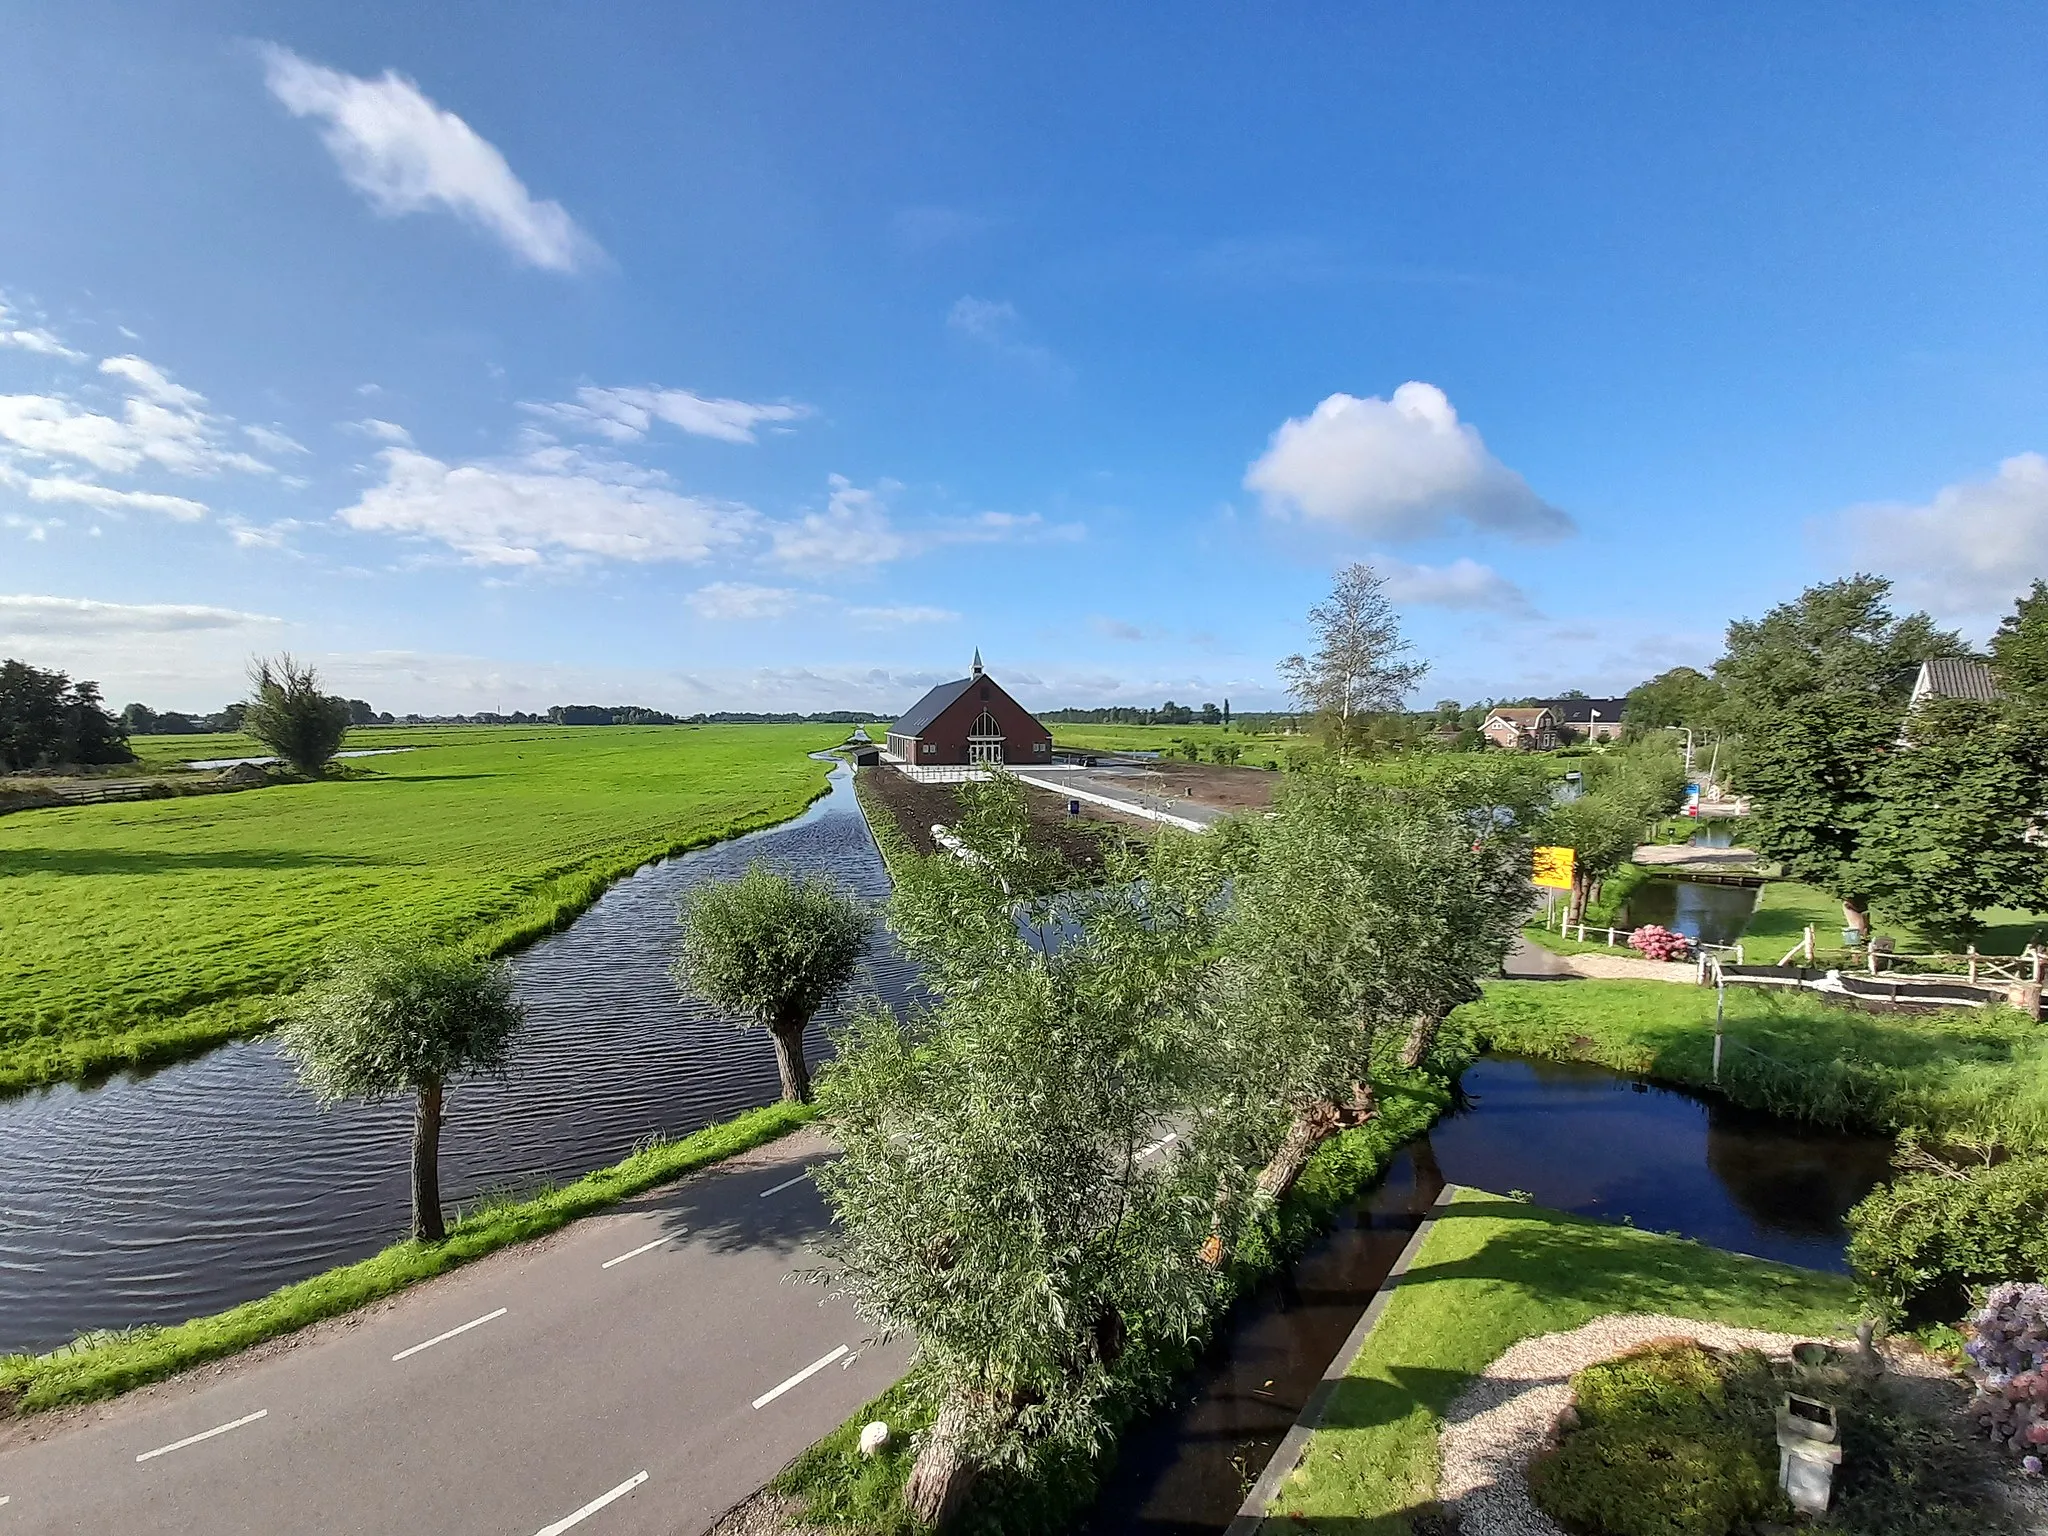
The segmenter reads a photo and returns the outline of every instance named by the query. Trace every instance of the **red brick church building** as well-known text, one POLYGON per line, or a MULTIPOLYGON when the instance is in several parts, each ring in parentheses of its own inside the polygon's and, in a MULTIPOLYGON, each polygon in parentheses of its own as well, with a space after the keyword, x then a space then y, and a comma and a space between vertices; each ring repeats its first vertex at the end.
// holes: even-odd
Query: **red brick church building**
POLYGON ((1053 759, 1051 733, 984 672, 978 648, 968 677, 934 687, 890 727, 886 740, 889 753, 906 765, 927 766, 1003 762, 1015 766, 1049 765, 1053 759))

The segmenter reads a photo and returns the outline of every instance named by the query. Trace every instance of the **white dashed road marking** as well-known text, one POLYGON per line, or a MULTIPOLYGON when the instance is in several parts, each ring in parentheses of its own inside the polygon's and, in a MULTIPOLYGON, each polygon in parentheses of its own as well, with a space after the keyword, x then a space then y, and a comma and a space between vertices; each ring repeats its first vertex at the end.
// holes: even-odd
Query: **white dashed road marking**
POLYGON ((400 1361, 506 1314, 508 1309, 502 1307, 494 1311, 399 1352, 391 1357, 394 1363, 400 1361))
POLYGON ((608 1269, 648 1252, 673 1240, 673 1235, 661 1237, 607 1261, 601 1263, 601 1269, 608 1269))
POLYGON ((765 1198, 781 1192, 803 1182, 809 1175, 809 1171, 807 1170, 797 1176, 762 1192, 760 1198, 765 1198))
POLYGON ((139 1463, 182 1449, 246 1425, 267 1416, 267 1410, 259 1410, 239 1419, 187 1437, 167 1445, 137 1455, 134 1460, 139 1463))
POLYGON ((763 1395, 753 1400, 752 1407, 757 1410, 774 1400, 848 1353, 848 1346, 842 1344, 828 1354, 782 1382, 763 1395))
POLYGON ((542 1529, 536 1536, 558 1536, 647 1481, 648 1474, 645 1470, 586 1504, 568 1516, 542 1529))

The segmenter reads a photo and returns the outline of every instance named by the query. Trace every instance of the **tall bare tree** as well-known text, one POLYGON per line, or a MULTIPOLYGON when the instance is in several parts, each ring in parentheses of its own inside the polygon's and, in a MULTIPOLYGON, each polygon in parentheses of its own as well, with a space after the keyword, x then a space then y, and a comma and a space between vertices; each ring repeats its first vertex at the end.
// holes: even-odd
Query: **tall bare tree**
POLYGON ((1341 753, 1349 750, 1362 717, 1399 708, 1406 695, 1427 672, 1427 662, 1408 659, 1411 648, 1400 632, 1399 618, 1385 594, 1383 578, 1368 564, 1356 561, 1339 572, 1329 597, 1311 609, 1308 617, 1318 643, 1312 655, 1295 654, 1284 659, 1278 668, 1296 704, 1324 720, 1341 753))

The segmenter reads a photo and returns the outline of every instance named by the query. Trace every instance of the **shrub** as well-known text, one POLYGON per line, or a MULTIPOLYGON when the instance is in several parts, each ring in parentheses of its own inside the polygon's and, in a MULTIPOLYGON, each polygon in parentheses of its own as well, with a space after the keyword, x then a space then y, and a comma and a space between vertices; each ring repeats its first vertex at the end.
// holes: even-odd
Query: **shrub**
POLYGON ((1538 1505, 1568 1529, 1601 1532, 1608 1536, 1728 1536, 1785 1509, 1776 1485, 1774 1425, 1775 1380, 1761 1355, 1736 1355, 1725 1366, 1692 1341, 1662 1343, 1586 1369, 1572 1379, 1579 1425, 1529 1468, 1529 1485, 1538 1505))
POLYGON ((1688 937, 1654 924, 1650 924, 1634 929, 1627 944, 1648 959, 1658 961, 1682 961, 1690 957, 1690 941, 1688 937))
POLYGON ((2027 1156, 1968 1171, 1911 1172, 1876 1190, 1848 1214, 1850 1264, 1870 1297, 1889 1318, 1913 1321, 1948 1321, 1964 1312, 1972 1288, 2016 1278, 2039 1280, 2048 1272, 2048 1156, 2027 1156))
POLYGON ((1993 1443, 2021 1456, 2027 1472, 2040 1474, 2043 1454, 2048 1454, 2048 1285, 2007 1282, 1994 1287, 1971 1323, 1971 1338, 1964 1348, 1973 1363, 1969 1373, 1978 1388, 1970 1409, 1977 1424, 1993 1443))

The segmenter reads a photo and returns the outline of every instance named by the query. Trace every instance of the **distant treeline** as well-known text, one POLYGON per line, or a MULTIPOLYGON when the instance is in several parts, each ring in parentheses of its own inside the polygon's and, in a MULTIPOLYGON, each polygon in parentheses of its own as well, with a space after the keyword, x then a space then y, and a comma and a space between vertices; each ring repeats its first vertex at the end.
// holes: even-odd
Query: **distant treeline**
MULTIPOLYGON (((634 725, 772 724, 857 724, 882 718, 873 712, 837 711, 807 713, 717 711, 680 715, 642 706, 556 705, 544 713, 517 711, 505 714, 486 712, 463 715, 404 715, 400 723, 408 725, 558 725, 585 726, 634 725)), ((388 715, 380 723, 393 723, 388 715)))

